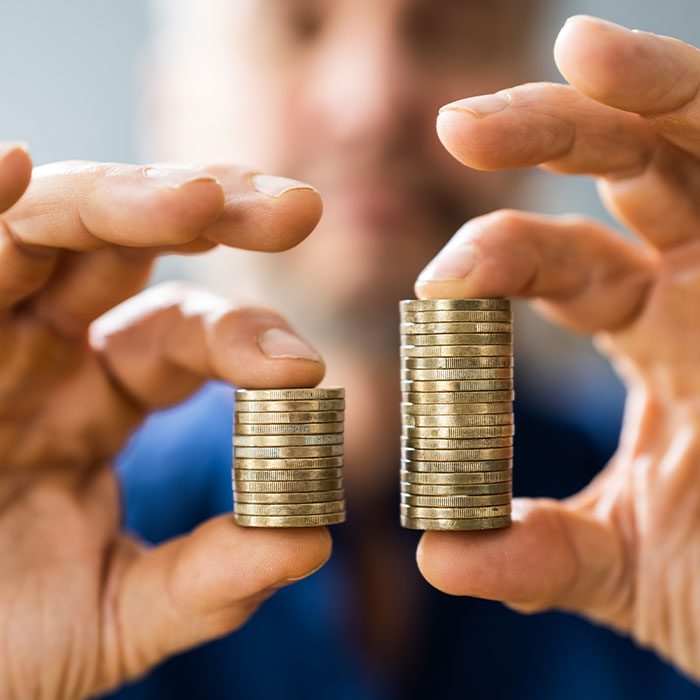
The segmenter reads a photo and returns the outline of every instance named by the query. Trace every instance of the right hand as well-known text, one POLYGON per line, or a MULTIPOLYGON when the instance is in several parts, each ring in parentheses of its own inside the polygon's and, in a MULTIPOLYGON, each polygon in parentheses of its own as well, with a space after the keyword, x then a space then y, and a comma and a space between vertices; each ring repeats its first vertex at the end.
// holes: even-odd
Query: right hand
POLYGON ((122 532, 118 484, 110 463, 136 425, 151 411, 181 401, 211 377, 250 387, 314 386, 324 377, 324 363, 274 310, 238 307, 203 291, 172 283, 137 294, 146 283, 155 257, 162 252, 197 252, 221 244, 256 250, 281 250, 295 245, 315 227, 322 209, 318 194, 307 186, 271 179, 255 180, 247 170, 224 165, 168 170, 115 164, 61 163, 34 169, 23 147, 0 143, 0 383, 0 675, 0 698, 77 698, 101 692, 142 673, 168 655, 226 633, 240 626, 273 590, 318 569, 329 556, 330 540, 326 529, 272 530, 239 528, 228 515, 208 522, 190 534, 152 549, 122 532))

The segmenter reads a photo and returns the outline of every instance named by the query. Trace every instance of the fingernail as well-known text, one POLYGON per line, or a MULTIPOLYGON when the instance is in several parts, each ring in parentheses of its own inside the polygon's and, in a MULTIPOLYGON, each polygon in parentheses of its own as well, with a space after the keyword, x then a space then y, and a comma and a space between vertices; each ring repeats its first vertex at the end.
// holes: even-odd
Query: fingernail
POLYGON ((304 182, 288 178, 261 174, 257 174, 250 177, 251 184, 256 191, 269 196, 278 197, 289 191, 302 189, 316 191, 314 187, 304 182))
POLYGON ((25 142, 21 141, 11 141, 7 142, 0 142, 0 159, 4 159, 8 155, 17 151, 23 151, 28 154, 29 150, 28 146, 25 142))
POLYGON ((269 328, 258 338, 258 344, 262 352, 269 357, 274 358, 305 359, 319 361, 321 358, 317 351, 296 335, 284 329, 278 328, 269 328))
POLYGON ((193 183, 204 182, 210 182, 214 183, 218 182, 217 178, 207 173, 195 170, 182 168, 154 167, 147 167, 144 171, 145 175, 161 187, 177 189, 193 183))
POLYGON ((511 95, 507 90, 503 90, 496 93, 476 96, 456 101, 448 104, 440 108, 439 113, 447 111, 464 111, 469 112, 478 117, 482 117, 499 112, 507 108, 511 102, 511 95))
POLYGON ((463 244, 458 247, 446 248, 421 272, 418 278, 419 282, 462 279, 468 276, 474 268, 477 258, 477 251, 475 246, 471 244, 463 244))

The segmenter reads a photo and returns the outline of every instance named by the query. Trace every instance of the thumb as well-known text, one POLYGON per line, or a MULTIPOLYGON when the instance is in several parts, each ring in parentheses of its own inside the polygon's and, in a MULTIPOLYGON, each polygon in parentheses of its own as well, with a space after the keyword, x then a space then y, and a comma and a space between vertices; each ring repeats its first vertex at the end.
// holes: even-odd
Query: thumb
POLYGON ((615 618, 627 598, 623 548, 610 526, 579 507, 547 499, 516 499, 513 504, 513 526, 507 529, 479 532, 426 532, 419 545, 417 555, 419 569, 428 582, 446 593, 471 596, 501 601, 523 612, 533 612, 555 607, 578 611, 600 620, 618 622, 615 618))
POLYGON ((245 528, 236 525, 229 514, 209 521, 191 533, 138 556, 125 571, 117 593, 116 650, 117 661, 108 666, 119 668, 112 683, 139 675, 169 655, 221 636, 241 626, 262 602, 279 588, 313 573, 328 560, 331 550, 331 538, 326 528, 267 529, 245 528))

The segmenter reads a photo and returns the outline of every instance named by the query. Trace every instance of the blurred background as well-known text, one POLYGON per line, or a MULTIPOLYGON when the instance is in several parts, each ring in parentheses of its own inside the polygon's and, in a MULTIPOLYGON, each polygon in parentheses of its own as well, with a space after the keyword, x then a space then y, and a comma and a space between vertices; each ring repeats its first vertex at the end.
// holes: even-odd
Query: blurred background
MULTIPOLYGON (((297 642, 298 630, 324 661, 326 697, 368 698, 367 687, 380 687, 385 669, 401 669, 413 697, 439 697, 436 683, 461 687, 465 648, 480 675, 498 674, 499 690, 490 687, 489 698, 617 698, 647 698, 697 698, 696 689, 633 644, 575 618, 554 613, 529 619, 484 601, 454 601, 427 589, 414 567, 415 533, 398 532, 394 508, 398 426, 396 365, 395 293, 410 294, 404 286, 439 247, 440 207, 433 206, 433 231, 424 231, 403 211, 404 238, 361 236, 360 226, 341 231, 332 216, 343 208, 333 187, 320 234, 301 245, 307 253, 278 255, 282 267, 267 268, 255 254, 224 250, 193 258, 166 258, 159 263, 155 279, 188 278, 230 295, 257 297, 249 269, 265 279, 270 296, 256 298, 281 307, 329 359, 330 382, 350 386, 345 450, 356 484, 350 509, 362 515, 335 531, 336 549, 331 565, 309 580, 276 596, 244 630, 206 652, 197 652, 167 665, 122 699, 230 697, 215 681, 227 673, 243 696, 311 698, 299 668, 310 660, 297 642), (360 260, 364 246, 377 254, 363 257, 366 269, 343 275, 344 255, 360 260), (418 639, 434 654, 415 663, 403 647, 418 639), (282 695, 261 659, 272 659, 285 686, 282 695), (435 637, 415 635, 420 614, 431 623, 435 637), (313 265, 315 288, 294 294, 305 283, 305 265, 313 265), (323 266, 338 249, 340 255, 324 280, 323 266), (368 297, 380 291, 388 307, 368 297), (376 305, 380 324, 368 320, 376 305), (447 646, 459 663, 440 652, 447 646), (396 255, 396 241, 408 244, 396 255), (506 658, 511 676, 501 671, 506 658)), ((268 107, 300 106, 275 100, 284 93, 281 73, 290 84, 299 79, 280 47, 265 43, 276 36, 239 36, 230 9, 254 6, 252 0, 62 0, 24 0, 1 5, 0 140, 26 140, 37 164, 69 159, 144 163, 165 158, 234 160, 313 182, 316 171, 342 191, 346 151, 332 152, 334 119, 326 119, 325 144, 301 122, 272 131, 258 102, 267 90, 268 107), (245 44, 260 75, 270 79, 260 87, 234 59, 238 41, 245 44), (239 111, 254 125, 249 134, 235 133, 239 111), (321 154, 305 159, 318 140, 321 154), (298 136, 303 145, 284 150, 298 136)), ((530 408, 517 414, 516 494, 564 496, 585 485, 614 449, 623 399, 620 384, 590 342, 544 323, 523 305, 516 306, 516 381, 530 408)), ((127 524, 152 542, 169 538, 215 513, 230 511, 230 390, 226 388, 146 425, 146 437, 127 454, 123 464, 127 524)), ((566 17, 581 12, 700 44, 699 0, 584 2, 543 0, 528 47, 532 64, 519 57, 522 15, 530 0, 465 0, 490 30, 501 23, 496 11, 510 18, 505 45, 480 52, 452 33, 453 49, 469 49, 470 87, 494 89, 493 82, 527 68, 526 80, 560 80, 551 56, 554 39, 566 17)), ((614 225, 603 209, 589 180, 532 171, 518 185, 491 178, 490 189, 479 190, 481 180, 436 163, 431 120, 428 145, 411 166, 432 165, 440 186, 457 183, 450 196, 472 214, 489 205, 497 192, 498 204, 553 214, 580 212, 614 225)), ((335 80, 316 73, 306 100, 318 100, 332 114, 335 80)), ((380 149, 369 154, 385 168, 379 175, 398 173, 396 163, 380 149)), ((349 66, 337 66, 352 91, 365 87, 349 66)), ((292 5, 294 0, 268 0, 266 9, 292 5)), ((430 72, 415 82, 430 91, 430 72)), ((431 185, 417 177, 420 193, 431 185)), ((370 13, 372 2, 356 0, 370 13)), ((461 73, 452 70, 453 88, 461 73)))
MULTIPOLYGON (((4 69, 0 74, 4 108, 0 112, 0 135, 5 139, 21 139, 29 143, 36 164, 66 159, 142 162, 154 153, 141 130, 144 104, 148 97, 143 75, 152 20, 149 4, 141 0, 65 0, 59 4, 47 0, 3 2, 0 56, 4 69)), ((556 410, 575 408, 575 413, 588 413, 591 420, 609 425, 619 412, 623 394, 605 362, 600 360, 587 341, 553 328, 519 308, 519 381, 531 386, 532 395, 556 410), (544 362, 540 347, 550 348, 544 362)), ((696 45, 700 44, 700 4, 695 0, 668 0, 664 3, 629 0, 576 2, 551 0, 539 24, 533 49, 538 68, 532 79, 561 80, 551 57, 552 44, 563 21, 573 13, 593 14, 630 26, 674 36, 696 45)), ((596 195, 594 185, 585 178, 562 177, 533 170, 523 192, 506 204, 547 213, 579 212, 610 221, 596 195)), ((161 262, 158 278, 206 278, 211 285, 211 263, 205 259, 192 260, 172 259, 161 262)))

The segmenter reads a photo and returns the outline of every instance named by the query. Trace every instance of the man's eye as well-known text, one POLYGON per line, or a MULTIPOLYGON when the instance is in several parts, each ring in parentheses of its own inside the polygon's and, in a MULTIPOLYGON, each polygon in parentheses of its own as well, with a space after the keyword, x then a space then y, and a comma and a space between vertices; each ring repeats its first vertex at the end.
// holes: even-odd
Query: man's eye
POLYGON ((312 9, 298 9, 294 11, 289 19, 289 25, 290 35, 296 40, 303 43, 308 43, 314 40, 320 35, 323 28, 323 19, 320 12, 312 9))

